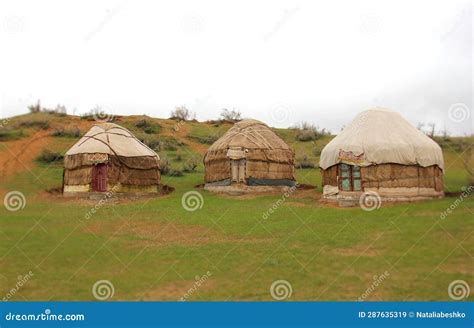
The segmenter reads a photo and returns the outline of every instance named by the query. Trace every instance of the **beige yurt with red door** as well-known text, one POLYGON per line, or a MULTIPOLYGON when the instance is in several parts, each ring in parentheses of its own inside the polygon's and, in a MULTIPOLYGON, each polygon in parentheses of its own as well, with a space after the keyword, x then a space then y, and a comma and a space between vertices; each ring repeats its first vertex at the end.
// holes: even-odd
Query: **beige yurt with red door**
POLYGON ((390 110, 377 108, 361 112, 354 119, 343 131, 327 144, 321 152, 320 163, 323 179, 323 198, 330 199, 359 198, 362 193, 369 191, 375 192, 382 198, 393 200, 412 200, 439 197, 443 197, 443 176, 444 164, 442 151, 439 145, 425 134, 414 127, 398 113, 390 110))
POLYGON ((118 192, 158 192, 160 177, 160 158, 154 151, 141 142, 128 130, 116 124, 110 123, 102 123, 94 126, 75 144, 66 152, 64 162, 64 169, 63 188, 64 194, 113 191, 118 192))

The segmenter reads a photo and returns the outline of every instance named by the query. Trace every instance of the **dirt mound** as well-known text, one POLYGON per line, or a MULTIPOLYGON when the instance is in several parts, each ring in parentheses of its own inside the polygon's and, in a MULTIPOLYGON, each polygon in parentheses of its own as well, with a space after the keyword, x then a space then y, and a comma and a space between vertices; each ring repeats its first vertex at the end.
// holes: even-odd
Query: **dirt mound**
POLYGON ((33 161, 45 147, 51 139, 49 131, 39 131, 30 136, 19 140, 4 142, 5 148, 2 152, 0 158, 0 177, 2 178, 9 177, 21 171, 30 170, 33 165, 33 161))

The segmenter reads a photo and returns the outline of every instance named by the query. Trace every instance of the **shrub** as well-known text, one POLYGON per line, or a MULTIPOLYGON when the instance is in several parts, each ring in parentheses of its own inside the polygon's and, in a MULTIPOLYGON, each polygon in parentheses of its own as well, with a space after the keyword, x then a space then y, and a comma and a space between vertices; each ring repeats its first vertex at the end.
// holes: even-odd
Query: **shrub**
POLYGON ((80 117, 82 120, 93 121, 95 120, 94 115, 93 113, 89 112, 87 113, 81 114, 80 117))
POLYGON ((194 172, 198 165, 198 161, 197 158, 192 158, 185 163, 184 163, 183 167, 183 171, 187 173, 192 172, 194 172))
POLYGON ((169 160, 165 157, 161 157, 160 162, 160 171, 162 175, 168 175, 168 174, 171 170, 171 165, 169 160))
POLYGON ((160 125, 149 121, 145 119, 140 119, 142 120, 138 120, 135 124, 136 127, 140 129, 147 134, 153 134, 158 133, 161 127, 160 125))
POLYGON ((45 130, 49 128, 49 121, 47 120, 26 120, 19 123, 20 128, 21 127, 30 128, 36 128, 43 129, 45 130))
POLYGON ((223 108, 221 112, 220 116, 222 119, 223 120, 234 122, 240 121, 241 119, 241 112, 235 109, 235 108, 231 110, 224 108, 223 108))
POLYGON ((36 104, 30 105, 29 104, 28 108, 31 114, 32 113, 37 113, 41 112, 41 107, 39 99, 36 104))
POLYGON ((53 109, 49 109, 41 106, 40 101, 39 99, 36 104, 30 105, 28 107, 30 113, 38 113, 42 112, 50 114, 56 114, 59 116, 66 116, 67 114, 67 110, 65 106, 60 104, 59 104, 53 109))
POLYGON ((157 137, 154 135, 136 135, 139 140, 152 149, 158 152, 165 150, 170 151, 176 151, 180 147, 184 145, 182 141, 178 140, 173 137, 169 136, 163 136, 157 137))
POLYGON ((181 170, 173 169, 169 171, 168 175, 171 176, 176 177, 180 177, 184 175, 184 174, 181 170))
POLYGON ((15 140, 22 138, 24 135, 23 130, 19 130, 1 129, 0 132, 0 141, 4 141, 15 140))
POLYGON ((319 139, 324 136, 330 134, 328 133, 330 132, 325 129, 320 129, 316 126, 307 122, 302 122, 301 124, 293 128, 294 129, 296 130, 296 140, 303 142, 305 142, 319 139))
POLYGON ((315 164, 310 161, 307 156, 308 155, 304 155, 301 159, 297 160, 295 166, 296 168, 301 169, 315 168, 315 164))
POLYGON ((44 149, 36 159, 40 162, 50 164, 48 163, 53 163, 61 161, 65 158, 64 157, 61 153, 51 151, 46 149, 45 151, 44 149))
POLYGON ((69 129, 60 128, 53 131, 51 135, 57 137, 77 138, 81 136, 81 132, 76 126, 75 128, 69 129))
POLYGON ((171 115, 171 119, 186 121, 188 121, 191 117, 191 111, 184 105, 180 106, 175 107, 175 110, 172 111, 170 115, 171 115))
POLYGON ((213 136, 215 135, 209 136, 200 136, 188 135, 189 138, 197 140, 199 143, 211 145, 212 144, 219 139, 219 136, 213 136))

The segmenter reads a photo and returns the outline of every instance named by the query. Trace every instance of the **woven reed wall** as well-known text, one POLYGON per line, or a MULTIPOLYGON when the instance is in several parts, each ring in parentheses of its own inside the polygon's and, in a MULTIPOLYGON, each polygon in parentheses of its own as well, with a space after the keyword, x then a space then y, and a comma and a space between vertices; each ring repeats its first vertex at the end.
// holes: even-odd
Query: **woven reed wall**
MULTIPOLYGON (((388 164, 381 164, 361 168, 362 187, 367 188, 390 188, 411 187, 432 188, 438 191, 443 191, 443 171, 436 165, 427 167, 423 167, 414 165, 388 164)), ((322 169, 323 185, 330 185, 337 186, 337 164, 323 171, 322 169)))
MULTIPOLYGON (((160 181, 159 163, 156 157, 147 156, 141 157, 130 157, 110 156, 107 164, 108 182, 113 184, 120 183, 126 185, 157 185, 160 181)), ((91 183, 92 170, 94 163, 91 162, 89 154, 77 154, 79 155, 66 156, 65 160, 64 181, 64 185, 82 185, 91 183)))

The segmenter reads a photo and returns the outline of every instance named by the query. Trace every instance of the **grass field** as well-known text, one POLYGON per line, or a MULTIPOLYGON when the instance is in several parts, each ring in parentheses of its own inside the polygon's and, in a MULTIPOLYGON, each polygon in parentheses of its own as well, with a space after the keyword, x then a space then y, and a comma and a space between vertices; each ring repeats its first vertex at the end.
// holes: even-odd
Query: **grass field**
MULTIPOLYGON (((9 295, 19 280, 31 271, 33 276, 11 295, 8 300, 95 300, 91 290, 96 281, 107 280, 113 285, 114 293, 110 300, 177 300, 188 294, 187 300, 271 300, 270 287, 276 280, 286 280, 291 286, 292 293, 288 300, 405 300, 449 300, 448 287, 454 280, 463 280, 473 287, 474 205, 472 194, 459 201, 459 196, 415 203, 383 204, 380 209, 368 212, 358 208, 337 208, 319 203, 321 177, 318 169, 297 170, 298 182, 316 186, 315 190, 296 191, 287 198, 275 195, 229 197, 212 194, 193 186, 203 183, 203 165, 181 177, 163 176, 163 183, 175 188, 174 192, 162 197, 116 203, 110 202, 100 206, 90 219, 84 219, 96 202, 67 200, 46 191, 61 186, 62 165, 38 163, 35 159, 40 150, 47 149, 64 153, 77 139, 64 137, 52 137, 48 134, 59 126, 78 126, 83 134, 94 122, 68 117, 50 117, 40 114, 15 118, 10 123, 15 130, 23 120, 24 136, 19 139, 0 142, 1 199, 8 191, 20 191, 26 198, 25 208, 9 212, 4 206, 0 207, 0 296, 9 295), (194 211, 188 211, 182 207, 182 196, 193 189, 202 195, 202 207, 194 211), (444 220, 439 216, 456 201, 455 209, 444 220), (40 128, 30 120, 49 120, 49 126, 40 128), (281 204, 265 219, 264 214, 280 200, 281 204), (17 149, 32 144, 34 140, 42 140, 24 150, 17 149)), ((173 167, 178 169, 192 156, 201 156, 208 146, 202 138, 222 135, 230 125, 215 126, 211 124, 188 122, 174 131, 175 121, 154 119, 160 126, 158 135, 179 140, 183 144, 175 149, 167 143, 158 153, 169 158, 173 167)), ((443 148, 446 163, 445 186, 446 191, 459 192, 468 185, 468 177, 463 162, 463 150, 448 145, 443 148)), ((316 148, 321 149, 332 137, 326 137, 315 142, 295 142, 293 130, 277 129, 277 133, 293 146, 298 156, 306 155, 317 165, 318 159, 316 148)), ((133 130, 136 117, 125 117, 118 121, 133 130)), ((472 293, 466 299, 474 300, 472 293)))

